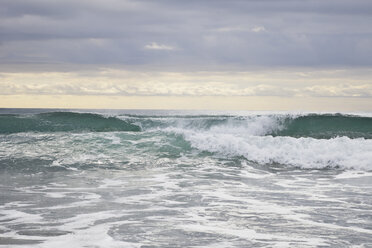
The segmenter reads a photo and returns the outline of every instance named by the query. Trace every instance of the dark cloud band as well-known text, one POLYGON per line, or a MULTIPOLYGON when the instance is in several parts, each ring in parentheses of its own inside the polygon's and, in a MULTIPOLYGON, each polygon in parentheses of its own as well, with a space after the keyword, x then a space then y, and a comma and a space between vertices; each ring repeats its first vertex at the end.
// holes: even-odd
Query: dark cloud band
POLYGON ((312 66, 316 67, 333 66, 372 66, 372 33, 370 27, 372 20, 372 2, 364 0, 348 1, 344 0, 336 1, 269 0, 259 1, 224 0, 206 1, 126 1, 112 0, 104 1, 92 0, 88 1, 26 0, 3 0, 0 4, 0 63, 57 63, 144 65, 163 68, 173 67, 184 68, 196 66, 200 68, 235 67, 241 68, 256 66, 312 66))

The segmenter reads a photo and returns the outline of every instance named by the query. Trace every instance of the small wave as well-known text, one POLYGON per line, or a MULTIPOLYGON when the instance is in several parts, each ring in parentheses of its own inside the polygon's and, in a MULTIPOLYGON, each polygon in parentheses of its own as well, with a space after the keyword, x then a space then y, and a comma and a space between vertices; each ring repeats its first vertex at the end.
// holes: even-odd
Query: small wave
POLYGON ((7 134, 25 132, 73 132, 90 131, 95 132, 118 131, 140 131, 140 127, 115 117, 105 117, 99 114, 68 112, 50 112, 48 113, 43 113, 31 115, 0 115, 0 133, 7 134))

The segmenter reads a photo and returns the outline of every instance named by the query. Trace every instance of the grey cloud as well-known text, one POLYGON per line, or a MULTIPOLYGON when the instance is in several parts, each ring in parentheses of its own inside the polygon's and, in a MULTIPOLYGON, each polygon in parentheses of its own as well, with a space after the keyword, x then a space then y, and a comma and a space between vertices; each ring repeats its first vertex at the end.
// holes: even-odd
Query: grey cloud
POLYGON ((84 0, 80 1, 66 0, 2 0, 0 4, 0 63, 65 63, 88 64, 121 64, 125 66, 142 65, 164 68, 174 67, 178 68, 197 67, 204 69, 216 67, 233 67, 242 68, 256 66, 372 66, 372 33, 370 27, 372 20, 372 2, 365 0, 346 1, 294 0, 256 0, 244 1, 240 0, 188 1, 161 0, 155 1, 84 0), (178 48, 170 53, 170 49, 142 49, 151 43, 178 48))

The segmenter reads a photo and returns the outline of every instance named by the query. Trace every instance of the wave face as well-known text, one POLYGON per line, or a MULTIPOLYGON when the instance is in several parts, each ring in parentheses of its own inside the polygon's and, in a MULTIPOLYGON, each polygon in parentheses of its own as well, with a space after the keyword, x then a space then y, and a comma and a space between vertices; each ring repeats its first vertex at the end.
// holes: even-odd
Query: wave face
POLYGON ((24 132, 72 132, 91 131, 96 132, 119 131, 140 131, 140 127, 136 126, 114 117, 105 117, 101 115, 89 113, 59 112, 52 112, 50 113, 45 113, 30 115, 0 115, 0 133, 5 134, 24 132))
MULTIPOLYGON (((95 153, 102 153, 109 159, 102 162, 103 165, 108 161, 116 161, 120 164, 122 153, 138 156, 152 155, 151 162, 165 157, 169 159, 189 154, 195 154, 195 162, 207 153, 211 156, 229 159, 243 159, 251 163, 261 165, 282 165, 291 167, 311 169, 333 168, 350 169, 372 170, 372 117, 335 114, 302 114, 226 115, 138 115, 118 113, 109 117, 93 113, 55 112, 35 114, 6 114, 0 115, 0 131, 4 136, 20 133, 36 133, 47 134, 45 139, 29 159, 39 159, 38 155, 40 150, 68 155, 64 151, 78 141, 70 141, 74 138, 66 135, 70 133, 89 133, 78 151, 84 153, 86 147, 95 153), (50 150, 50 144, 46 146, 53 137, 68 143, 64 146, 58 143, 50 150), (94 133, 107 132, 103 136, 112 137, 113 143, 108 142, 94 133), (52 136, 56 132, 67 133, 60 136, 52 136), (64 152, 58 151, 63 147, 64 152)), ((9 144, 9 152, 4 154, 11 154, 16 145, 12 144, 12 139, 17 140, 19 136, 5 138, 9 144)), ((30 154, 36 145, 31 147, 25 146, 19 149, 24 149, 23 154, 30 154)), ((66 158, 60 158, 56 161, 64 161, 68 166, 85 161, 66 162, 66 158)), ((7 163, 14 160, 7 158, 7 163)), ((48 153, 43 155, 49 159, 48 153)), ((94 161, 94 154, 90 162, 94 161)))
POLYGON ((313 115, 302 116, 295 118, 287 118, 284 122, 284 127, 279 131, 272 134, 280 136, 301 137, 310 137, 326 139, 342 136, 353 138, 365 138, 372 139, 372 118, 368 117, 354 116, 337 114, 335 115, 313 115))

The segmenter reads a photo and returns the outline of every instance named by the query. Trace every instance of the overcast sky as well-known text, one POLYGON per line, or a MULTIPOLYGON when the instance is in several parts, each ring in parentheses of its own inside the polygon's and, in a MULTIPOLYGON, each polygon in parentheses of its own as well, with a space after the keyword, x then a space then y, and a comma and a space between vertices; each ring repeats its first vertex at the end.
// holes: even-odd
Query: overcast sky
POLYGON ((7 95, 37 94, 82 95, 112 95, 229 96, 279 96, 284 97, 303 96, 372 98, 371 74, 372 60, 372 1, 367 0, 179 0, 5 0, 0 0, 0 94, 7 95), (201 70, 210 74, 200 74, 201 70))

